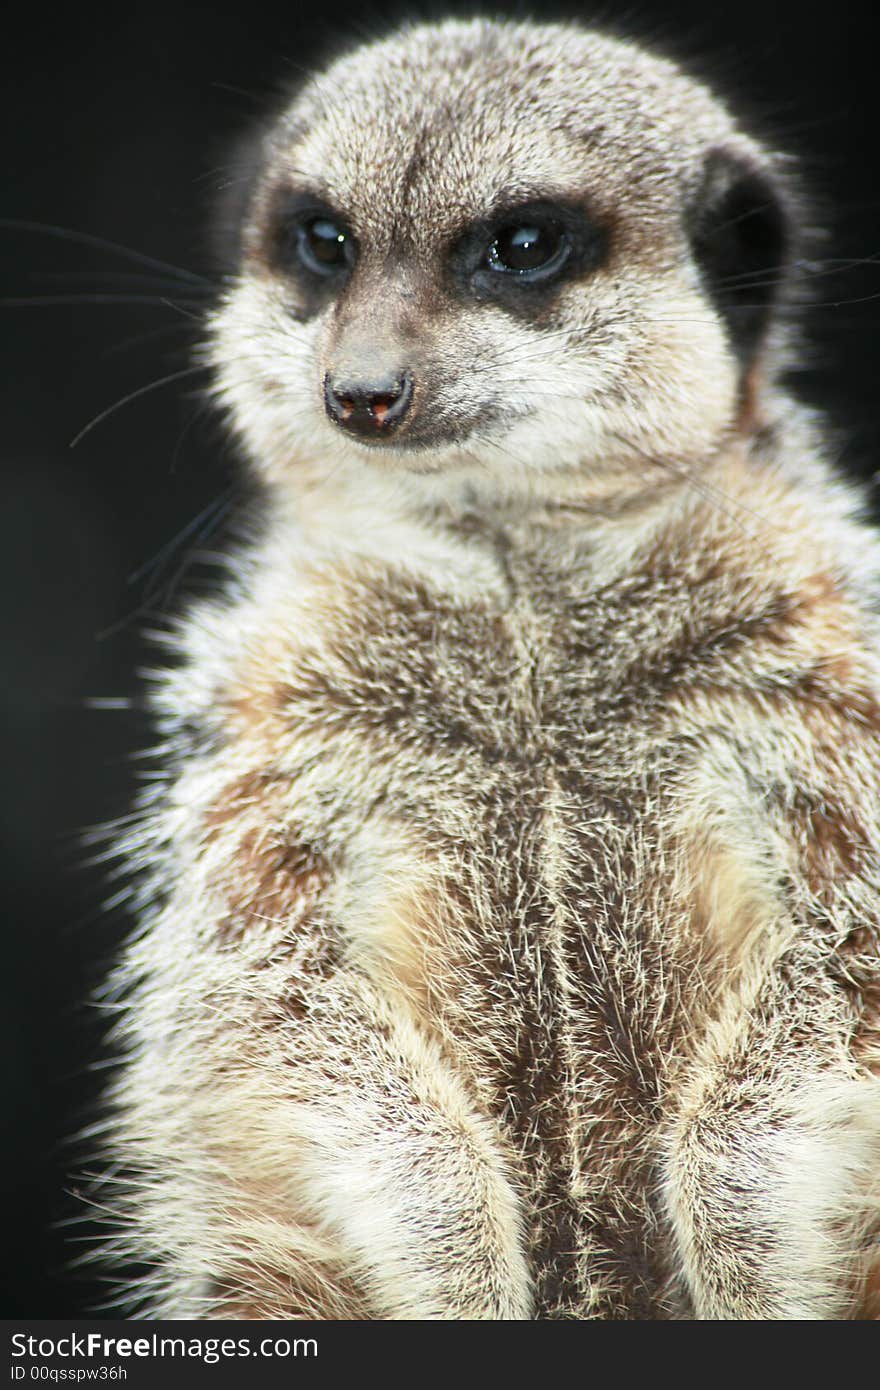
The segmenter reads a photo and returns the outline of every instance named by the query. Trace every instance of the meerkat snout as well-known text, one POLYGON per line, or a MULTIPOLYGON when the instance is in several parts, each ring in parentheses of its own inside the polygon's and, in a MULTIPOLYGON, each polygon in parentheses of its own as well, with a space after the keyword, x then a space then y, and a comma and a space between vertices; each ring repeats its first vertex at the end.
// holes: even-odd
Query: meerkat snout
POLYGON ((324 397, 327 414, 335 424, 366 440, 384 438, 397 428, 409 411, 413 393, 413 376, 408 370, 395 376, 377 373, 368 378, 336 375, 329 372, 324 377, 324 397))

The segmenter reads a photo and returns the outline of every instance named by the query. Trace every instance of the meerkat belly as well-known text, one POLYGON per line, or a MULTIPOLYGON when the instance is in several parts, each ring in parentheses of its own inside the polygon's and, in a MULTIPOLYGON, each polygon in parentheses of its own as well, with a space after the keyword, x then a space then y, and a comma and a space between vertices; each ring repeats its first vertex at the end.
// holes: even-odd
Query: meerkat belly
POLYGON ((501 1121, 522 1172, 531 1220, 528 1240, 540 1316, 652 1316, 662 1307, 666 1277, 654 1200, 666 1072, 675 1050, 676 1017, 665 992, 673 978, 686 986, 687 975, 670 944, 659 940, 655 883, 637 861, 645 858, 643 837, 587 794, 579 799, 536 777, 530 788, 523 776, 511 779, 486 822, 476 816, 472 845, 462 854, 455 952, 430 972, 432 1012, 485 1108, 501 1121), (505 825, 506 807, 534 802, 529 818, 505 825))
POLYGON ((237 932, 246 950, 276 954, 294 913, 311 945, 299 955, 354 966, 439 1044, 447 1065, 505 1136, 527 1212, 527 1244, 541 1316, 656 1315, 668 1295, 653 1194, 664 1081, 691 969, 684 946, 662 917, 664 891, 674 917, 673 890, 662 882, 658 836, 644 815, 646 769, 658 758, 638 720, 599 718, 595 677, 582 662, 572 674, 562 618, 548 626, 530 601, 503 611, 489 602, 463 602, 389 579, 339 593, 337 620, 324 623, 321 640, 283 656, 274 641, 238 675, 228 715, 240 769, 211 805, 211 831, 235 838, 225 893, 224 950, 237 932), (627 770, 627 759, 640 768, 638 787, 627 770), (271 833, 258 828, 269 805, 271 833))

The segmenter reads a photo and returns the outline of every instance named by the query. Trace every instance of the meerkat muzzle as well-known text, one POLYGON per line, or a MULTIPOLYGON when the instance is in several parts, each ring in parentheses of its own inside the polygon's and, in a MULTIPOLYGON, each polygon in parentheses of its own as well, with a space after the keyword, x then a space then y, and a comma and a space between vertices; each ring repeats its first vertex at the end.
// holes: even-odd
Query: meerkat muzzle
POLYGON ((372 381, 340 380, 328 372, 324 380, 324 392, 325 408, 330 419, 340 427, 365 438, 375 438, 389 433, 399 425, 409 410, 413 392, 413 381, 410 372, 405 372, 395 378, 383 378, 372 381))

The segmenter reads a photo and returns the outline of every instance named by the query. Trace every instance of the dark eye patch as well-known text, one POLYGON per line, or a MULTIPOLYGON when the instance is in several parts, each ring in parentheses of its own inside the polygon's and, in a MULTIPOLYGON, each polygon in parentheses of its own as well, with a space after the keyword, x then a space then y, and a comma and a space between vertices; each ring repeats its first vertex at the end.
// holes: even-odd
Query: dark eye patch
POLYGON ((264 241, 265 254, 271 266, 280 273, 291 276, 315 290, 322 292, 337 288, 348 276, 357 258, 357 243, 344 217, 319 199, 307 193, 279 190, 271 201, 268 213, 264 241))
POLYGON ((515 312, 529 314, 554 294, 563 282, 588 274, 602 263, 607 253, 607 232, 579 205, 536 200, 506 207, 468 227, 453 246, 449 259, 449 272, 458 292, 482 299, 491 299, 515 312))

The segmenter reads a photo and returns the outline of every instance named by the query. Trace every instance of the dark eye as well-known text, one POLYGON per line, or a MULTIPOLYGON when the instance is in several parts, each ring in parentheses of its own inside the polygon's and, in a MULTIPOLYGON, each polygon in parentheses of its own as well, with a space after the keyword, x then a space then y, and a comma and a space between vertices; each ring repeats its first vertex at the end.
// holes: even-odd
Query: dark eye
POLYGON ((297 253, 304 266, 315 275, 330 276, 353 266, 355 255, 354 239, 342 224, 327 216, 314 216, 299 223, 297 239, 297 253))
POLYGON ((570 251, 570 241, 562 228, 551 222, 526 222, 510 223, 501 228, 486 250, 485 265, 494 272, 525 278, 537 278, 552 273, 563 265, 570 251))

